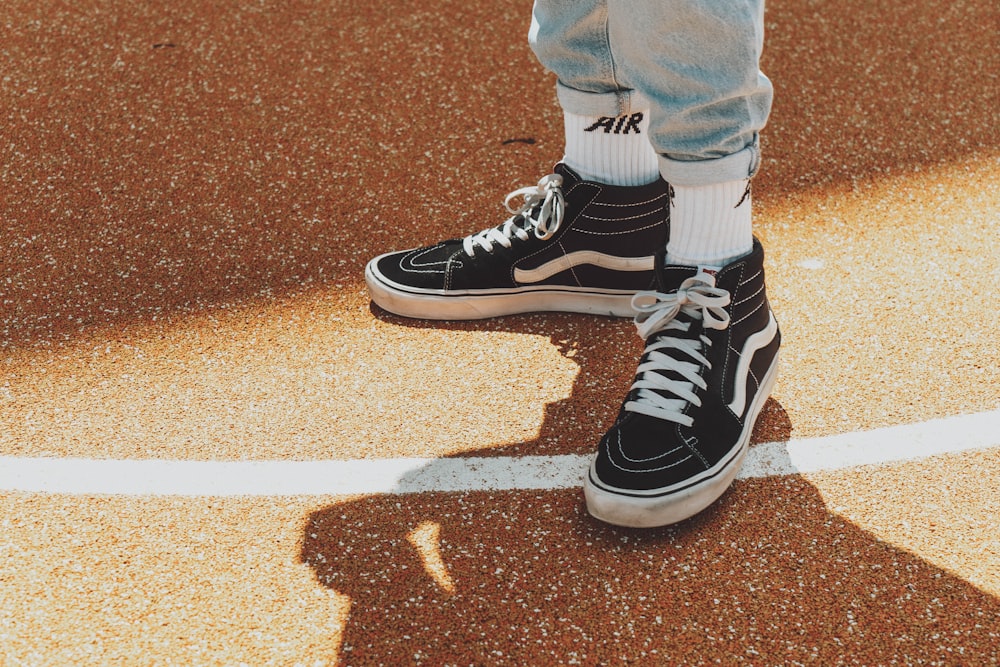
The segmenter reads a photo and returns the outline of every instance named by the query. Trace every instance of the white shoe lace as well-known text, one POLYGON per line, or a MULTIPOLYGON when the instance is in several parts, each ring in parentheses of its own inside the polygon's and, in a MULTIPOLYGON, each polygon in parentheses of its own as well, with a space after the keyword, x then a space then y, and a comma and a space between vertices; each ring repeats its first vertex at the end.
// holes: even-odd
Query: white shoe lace
MULTIPOLYGON (((660 336, 648 343, 633 384, 634 397, 624 405, 626 410, 689 426, 694 420, 684 412, 689 403, 700 407, 701 401, 695 392, 695 388, 705 389, 707 385, 701 373, 702 368, 710 369, 711 365, 704 353, 711 342, 704 334, 695 339, 667 335, 660 336), (685 379, 666 377, 663 372, 671 372, 685 379), (684 355, 692 361, 683 360, 684 355)), ((693 321, 700 319, 707 328, 723 330, 729 326, 730 314, 724 309, 730 302, 730 293, 715 286, 714 276, 702 273, 682 282, 676 293, 640 292, 633 297, 632 306, 637 312, 635 322, 639 335, 648 340, 654 333, 670 330, 688 332, 693 321), (676 318, 682 313, 687 316, 684 322, 676 318)))
POLYGON ((477 245, 489 252, 493 252, 494 243, 509 249, 515 236, 523 241, 529 239, 529 231, 533 231, 539 239, 546 240, 552 237, 560 227, 564 216, 565 202, 561 188, 563 181, 562 175, 550 174, 541 179, 536 186, 522 188, 508 194, 504 202, 506 208, 513 216, 501 225, 466 237, 463 241, 463 248, 469 256, 473 256, 477 245), (524 198, 520 207, 514 207, 510 202, 520 196, 524 198), (537 211, 534 218, 531 213, 537 206, 537 211), (521 220, 528 224, 517 224, 521 220))

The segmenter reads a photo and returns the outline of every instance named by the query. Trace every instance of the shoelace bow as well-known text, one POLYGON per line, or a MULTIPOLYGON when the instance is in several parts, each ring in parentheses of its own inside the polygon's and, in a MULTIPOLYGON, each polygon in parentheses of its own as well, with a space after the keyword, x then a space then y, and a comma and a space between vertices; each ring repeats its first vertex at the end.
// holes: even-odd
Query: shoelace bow
POLYGON ((731 298, 728 291, 715 287, 714 278, 706 273, 684 280, 676 293, 640 292, 633 297, 632 306, 637 312, 635 322, 639 335, 648 342, 633 385, 633 399, 625 403, 626 410, 689 426, 693 423, 693 419, 683 412, 689 403, 699 407, 702 403, 695 391, 696 387, 704 390, 707 386, 701 369, 711 369, 711 364, 703 353, 712 342, 702 333, 697 339, 671 335, 669 331, 688 332, 693 322, 701 320, 706 328, 725 330, 730 324, 730 315, 724 308, 729 305, 731 298), (686 317, 677 319, 682 314, 686 317))
POLYGON ((516 190, 507 195, 504 202, 505 207, 513 216, 500 226, 465 237, 462 247, 469 256, 473 256, 477 245, 489 252, 493 252, 494 243, 510 249, 514 236, 523 241, 530 239, 529 230, 542 240, 546 240, 552 237, 560 227, 564 216, 565 202, 561 187, 564 179, 559 174, 549 174, 541 179, 536 186, 530 186, 516 190), (523 197, 523 203, 516 207, 510 203, 518 197, 523 197))

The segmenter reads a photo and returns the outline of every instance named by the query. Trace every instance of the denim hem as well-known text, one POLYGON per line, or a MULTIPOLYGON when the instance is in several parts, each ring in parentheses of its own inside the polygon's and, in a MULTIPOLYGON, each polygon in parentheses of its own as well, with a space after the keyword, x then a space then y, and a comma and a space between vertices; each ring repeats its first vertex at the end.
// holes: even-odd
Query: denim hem
POLYGON ((616 117, 636 111, 644 111, 650 108, 649 102, 637 91, 629 89, 605 92, 589 92, 571 88, 557 81, 557 98, 562 109, 567 112, 579 115, 616 117))
POLYGON ((658 156, 661 175, 669 183, 684 186, 702 186, 737 180, 745 180, 754 177, 760 168, 760 151, 756 143, 736 153, 719 158, 702 160, 677 160, 665 155, 658 156))

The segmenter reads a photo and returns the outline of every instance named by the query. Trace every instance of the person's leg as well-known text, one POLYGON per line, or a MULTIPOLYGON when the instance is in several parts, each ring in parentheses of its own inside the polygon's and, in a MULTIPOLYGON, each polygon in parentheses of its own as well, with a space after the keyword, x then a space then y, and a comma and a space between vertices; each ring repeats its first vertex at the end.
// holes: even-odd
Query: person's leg
POLYGON ((647 103, 617 80, 615 59, 608 38, 608 8, 606 0, 535 0, 528 42, 541 64, 557 76, 557 98, 563 110, 565 137, 565 153, 562 161, 584 179, 614 185, 643 185, 659 179, 658 158, 649 141, 649 112, 647 103))
POLYGON ((758 135, 769 115, 774 90, 758 67, 763 44, 763 0, 609 0, 608 37, 617 58, 617 76, 622 86, 635 91, 652 106, 651 141, 660 157, 662 174, 673 185, 699 186, 753 176, 759 166, 758 135))
POLYGON ((766 121, 771 101, 771 85, 758 69, 762 40, 763 0, 734 0, 722 3, 699 0, 647 1, 609 0, 609 39, 620 66, 615 77, 650 102, 650 135, 663 176, 671 185, 672 200, 668 243, 657 264, 657 290, 636 295, 637 329, 647 343, 634 382, 617 419, 602 440, 583 487, 590 513, 614 524, 638 527, 665 525, 686 519, 713 503, 731 484, 746 452, 752 427, 775 381, 780 334, 766 297, 762 247, 752 238, 749 182, 759 166, 758 133, 766 121))
POLYGON ((758 70, 763 43, 763 0, 737 0, 717 2, 683 0, 647 2, 631 0, 609 0, 608 39, 621 58, 618 77, 651 103, 650 139, 659 157, 661 174, 675 188, 668 245, 671 260, 686 264, 709 263, 722 264, 749 253, 752 247, 750 181, 760 165, 759 136, 770 111, 773 91, 769 80, 758 70))
POLYGON ((513 216, 500 226, 460 239, 407 251, 388 253, 372 260, 366 268, 366 281, 373 301, 388 311, 405 316, 435 319, 469 319, 543 310, 634 316, 631 298, 637 291, 653 287, 654 250, 666 243, 669 191, 659 174, 658 158, 647 138, 648 115, 633 93, 614 82, 614 62, 607 42, 607 8, 604 0, 537 0, 529 40, 544 65, 556 72, 567 140, 563 161, 536 186, 517 191, 507 203, 513 216))

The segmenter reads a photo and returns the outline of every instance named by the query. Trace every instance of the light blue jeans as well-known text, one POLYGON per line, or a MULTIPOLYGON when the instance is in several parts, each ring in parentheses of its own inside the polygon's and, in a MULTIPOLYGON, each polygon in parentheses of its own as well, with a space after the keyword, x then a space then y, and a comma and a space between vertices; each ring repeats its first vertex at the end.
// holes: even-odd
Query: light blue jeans
POLYGON ((563 110, 580 115, 615 116, 648 109, 650 116, 649 139, 659 156, 661 172, 666 181, 679 185, 699 186, 753 177, 760 165, 759 132, 767 121, 773 95, 771 83, 758 68, 763 44, 764 0, 535 0, 528 42, 542 65, 557 75, 557 97, 563 110))

